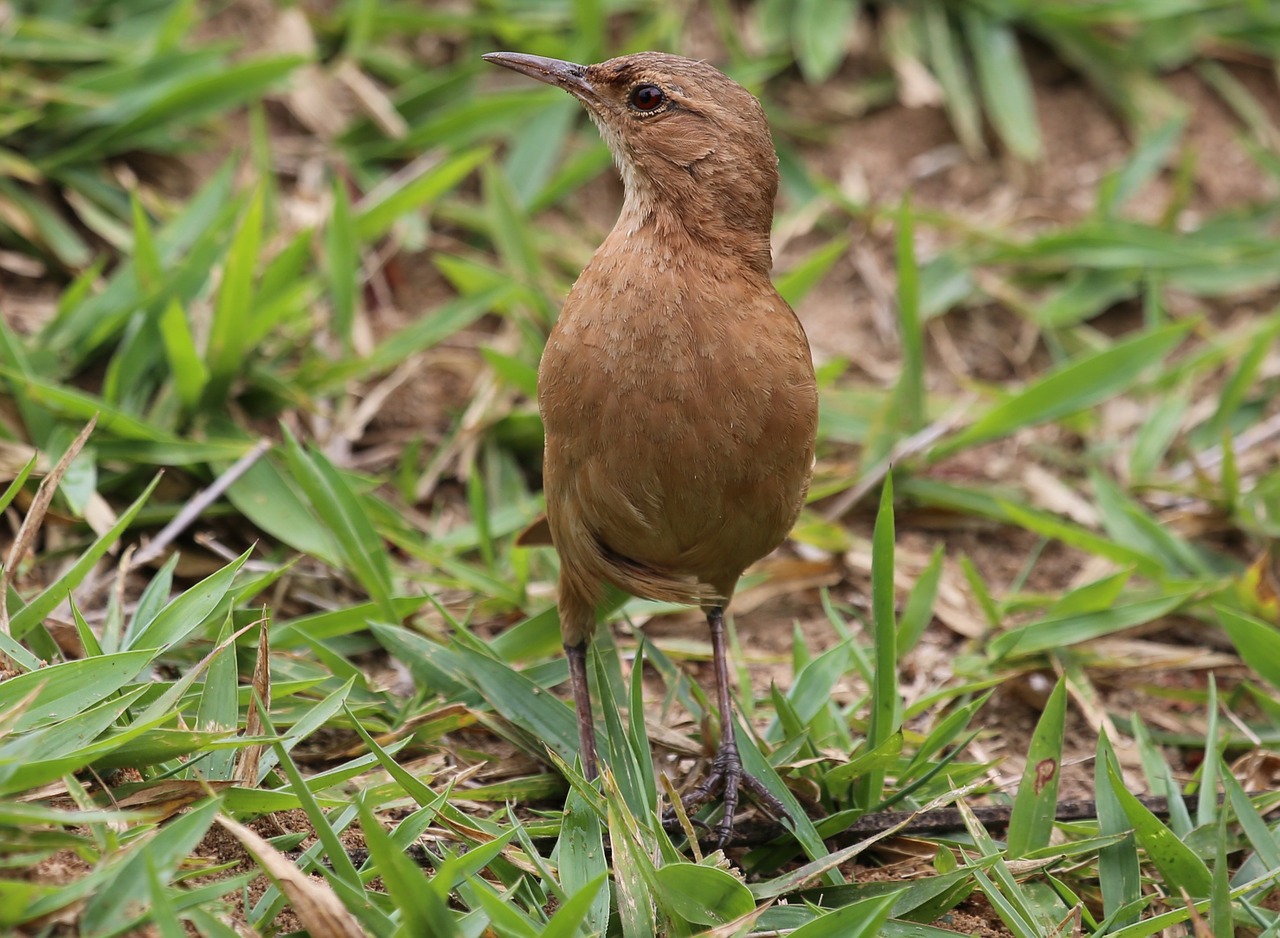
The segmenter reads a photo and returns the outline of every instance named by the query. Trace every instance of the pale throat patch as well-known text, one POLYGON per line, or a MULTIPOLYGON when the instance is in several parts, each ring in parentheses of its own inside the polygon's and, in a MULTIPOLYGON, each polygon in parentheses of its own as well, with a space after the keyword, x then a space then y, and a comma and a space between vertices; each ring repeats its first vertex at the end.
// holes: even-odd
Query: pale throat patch
POLYGON ((625 155, 625 149, 621 136, 588 107, 587 112, 610 150, 623 181, 625 193, 621 216, 634 220, 638 223, 651 213, 652 196, 642 178, 625 155))

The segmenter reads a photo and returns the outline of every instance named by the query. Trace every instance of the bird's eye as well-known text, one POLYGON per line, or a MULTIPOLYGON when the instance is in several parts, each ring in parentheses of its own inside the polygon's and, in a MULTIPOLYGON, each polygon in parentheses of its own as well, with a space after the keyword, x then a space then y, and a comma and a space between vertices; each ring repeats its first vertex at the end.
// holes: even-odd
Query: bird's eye
POLYGON ((662 105, 666 99, 663 91, 658 86, 650 84, 643 84, 638 86, 631 92, 630 103, 633 108, 643 112, 652 112, 662 105))

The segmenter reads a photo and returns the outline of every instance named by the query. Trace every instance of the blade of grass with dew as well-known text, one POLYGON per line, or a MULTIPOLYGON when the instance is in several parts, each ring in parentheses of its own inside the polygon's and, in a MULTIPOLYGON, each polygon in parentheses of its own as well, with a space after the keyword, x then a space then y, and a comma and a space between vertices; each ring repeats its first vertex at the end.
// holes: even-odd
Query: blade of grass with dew
MULTIPOLYGON (((552 857, 558 864, 561 885, 567 896, 576 897, 594 884, 609 879, 609 861, 604 851, 603 830, 600 816, 575 787, 570 792, 565 805, 559 836, 552 857)), ((584 918, 585 927, 594 934, 605 934, 610 924, 610 910, 609 891, 597 888, 594 897, 589 903, 584 918)))
POLYGON ((1048 845, 1054 824, 1061 771, 1066 710, 1066 685, 1060 678, 1048 698, 1031 739, 1025 768, 1011 812, 1006 842, 1006 857, 1017 860, 1032 851, 1048 845))
POLYGON ((755 900, 741 880, 723 869, 687 862, 679 862, 666 865, 656 870, 655 878, 664 895, 664 900, 686 922, 696 925, 725 925, 755 911, 755 900))
POLYGON ((603 777, 607 811, 607 823, 612 854, 612 868, 618 920, 624 936, 631 938, 649 938, 658 934, 657 899, 654 894, 655 868, 646 845, 640 841, 639 831, 615 788, 609 784, 609 776, 607 769, 603 777))

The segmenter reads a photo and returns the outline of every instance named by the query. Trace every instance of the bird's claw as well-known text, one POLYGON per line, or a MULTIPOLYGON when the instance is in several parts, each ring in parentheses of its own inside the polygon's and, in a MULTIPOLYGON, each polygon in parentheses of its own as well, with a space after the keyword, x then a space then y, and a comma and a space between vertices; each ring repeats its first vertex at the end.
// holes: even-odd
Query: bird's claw
MULTIPOLYGON (((784 804, 766 788, 760 780, 745 771, 735 745, 722 745, 711 765, 708 775, 693 789, 680 799, 684 811, 694 823, 715 834, 711 842, 718 850, 727 844, 733 832, 734 817, 739 800, 740 791, 744 791, 763 808, 779 820, 790 816, 784 804), (713 829, 704 822, 691 816, 696 810, 717 796, 721 795, 724 813, 713 829)), ((667 827, 677 826, 678 818, 673 807, 663 812, 662 823, 667 827)))

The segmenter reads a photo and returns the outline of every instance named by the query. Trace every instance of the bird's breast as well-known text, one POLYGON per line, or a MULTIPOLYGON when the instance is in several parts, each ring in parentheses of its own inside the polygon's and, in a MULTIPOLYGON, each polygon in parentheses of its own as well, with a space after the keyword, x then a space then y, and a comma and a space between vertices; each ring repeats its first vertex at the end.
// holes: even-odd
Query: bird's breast
POLYGON ((691 263, 670 255, 609 253, 607 243, 576 284, 547 343, 539 374, 539 402, 546 430, 546 490, 553 535, 559 514, 571 514, 619 555, 705 577, 731 578, 782 541, 793 522, 807 485, 816 423, 816 391, 807 340, 793 313, 764 279, 691 263))

